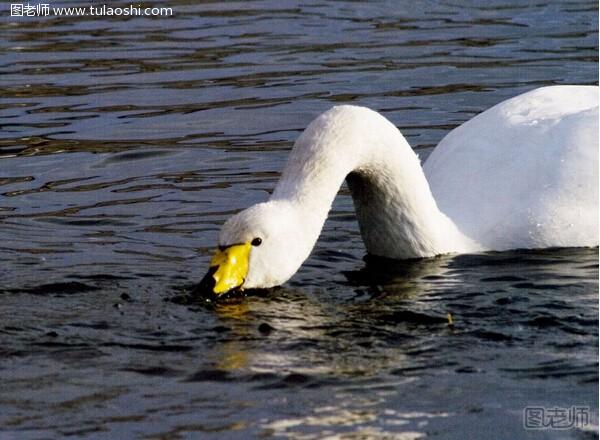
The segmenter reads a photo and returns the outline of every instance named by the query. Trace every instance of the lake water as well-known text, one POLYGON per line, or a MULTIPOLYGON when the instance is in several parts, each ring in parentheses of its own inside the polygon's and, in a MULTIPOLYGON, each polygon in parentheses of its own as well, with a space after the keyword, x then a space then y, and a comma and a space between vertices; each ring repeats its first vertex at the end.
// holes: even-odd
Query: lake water
POLYGON ((414 1, 200 2, 174 0, 155 3, 174 9, 169 17, 9 17, 8 3, 1 6, 0 56, 0 439, 34 439, 58 437, 172 439, 194 438, 353 439, 592 439, 598 436, 598 249, 572 249, 468 255, 395 263, 366 259, 348 192, 342 189, 311 257, 286 286, 240 300, 211 305, 191 300, 187 292, 204 275, 221 223, 234 212, 267 198, 295 138, 314 117, 334 104, 349 103, 374 107, 398 126, 422 158, 452 128, 500 101, 536 87, 553 84, 597 84, 598 72, 598 6, 596 1, 414 1), (525 407, 558 409, 587 408, 591 423, 564 430, 524 428, 525 407))

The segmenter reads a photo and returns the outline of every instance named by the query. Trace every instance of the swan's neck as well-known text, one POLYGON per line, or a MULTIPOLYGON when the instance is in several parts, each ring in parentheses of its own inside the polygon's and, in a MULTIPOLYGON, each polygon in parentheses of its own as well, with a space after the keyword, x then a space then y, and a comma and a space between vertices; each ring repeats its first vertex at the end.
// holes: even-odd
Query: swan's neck
POLYGON ((362 236, 368 253, 393 258, 417 258, 458 251, 464 252, 477 247, 459 231, 451 220, 439 211, 417 157, 396 127, 378 113, 361 107, 341 106, 332 109, 313 121, 296 142, 282 176, 272 196, 272 201, 285 201, 291 203, 302 217, 305 239, 311 241, 311 246, 316 242, 334 199, 345 178, 352 193, 362 236))

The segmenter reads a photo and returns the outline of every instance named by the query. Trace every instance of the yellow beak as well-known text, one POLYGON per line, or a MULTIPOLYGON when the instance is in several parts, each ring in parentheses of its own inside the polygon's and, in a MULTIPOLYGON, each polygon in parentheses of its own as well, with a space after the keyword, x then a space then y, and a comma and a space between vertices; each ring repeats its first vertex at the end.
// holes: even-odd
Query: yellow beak
POLYGON ((217 268, 212 275, 215 282, 213 293, 219 295, 225 293, 235 288, 242 287, 248 272, 251 243, 247 243, 232 245, 224 249, 218 249, 212 258, 210 264, 211 269, 217 268))

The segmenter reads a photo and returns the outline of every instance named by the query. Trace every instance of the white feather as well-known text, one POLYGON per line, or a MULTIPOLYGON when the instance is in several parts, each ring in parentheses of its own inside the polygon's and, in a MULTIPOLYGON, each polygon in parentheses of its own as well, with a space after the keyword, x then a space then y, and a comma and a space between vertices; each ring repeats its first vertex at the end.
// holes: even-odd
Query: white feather
POLYGON ((418 158, 396 127, 378 113, 363 107, 338 106, 322 114, 309 125, 296 142, 281 177, 270 200, 237 214, 224 225, 220 237, 220 245, 243 242, 261 236, 263 245, 252 249, 246 287, 269 287, 283 283, 293 275, 313 249, 341 183, 347 179, 353 198, 362 236, 368 253, 397 259, 427 257, 436 254, 562 246, 598 246, 598 87, 555 86, 538 89, 506 101, 486 111, 449 133, 440 143, 422 168, 418 158))

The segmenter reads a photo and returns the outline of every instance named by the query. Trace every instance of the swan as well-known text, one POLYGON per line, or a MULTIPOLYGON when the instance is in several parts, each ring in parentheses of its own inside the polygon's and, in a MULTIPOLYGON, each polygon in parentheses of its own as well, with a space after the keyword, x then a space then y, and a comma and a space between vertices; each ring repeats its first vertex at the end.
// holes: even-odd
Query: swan
POLYGON ((507 250, 520 248, 589 247, 598 245, 598 86, 551 86, 536 89, 499 103, 451 131, 437 146, 422 167, 419 159, 397 128, 383 116, 368 108, 346 105, 333 107, 312 121, 295 143, 281 177, 268 201, 251 206, 227 220, 220 231, 218 247, 209 264, 209 270, 198 289, 217 297, 231 291, 278 286, 291 278, 309 255, 319 236, 333 201, 344 179, 350 189, 362 238, 368 254, 395 259, 425 258, 441 254, 507 250))

